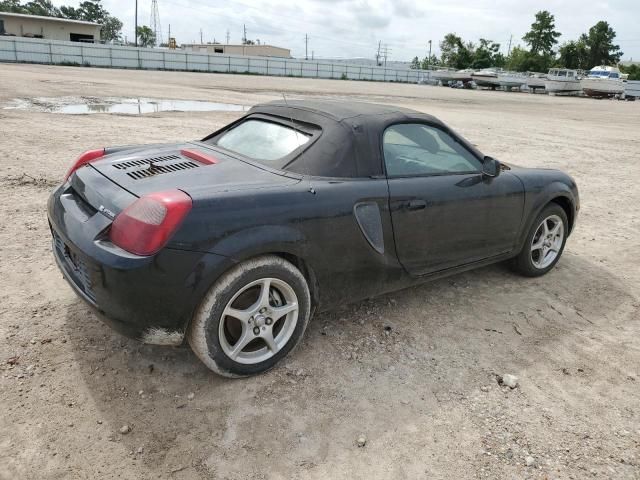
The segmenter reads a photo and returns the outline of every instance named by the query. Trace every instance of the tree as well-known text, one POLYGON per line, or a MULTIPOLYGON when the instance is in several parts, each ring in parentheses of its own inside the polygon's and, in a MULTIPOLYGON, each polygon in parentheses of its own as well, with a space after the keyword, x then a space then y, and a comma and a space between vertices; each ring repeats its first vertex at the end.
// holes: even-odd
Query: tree
POLYGON ((107 42, 121 39, 121 31, 124 24, 117 18, 109 15, 104 19, 101 31, 101 39, 107 42))
POLYGON ((81 18, 80 10, 70 6, 61 6, 60 8, 61 16, 64 18, 76 20, 80 20, 81 18))
POLYGON ((580 38, 588 48, 589 56, 589 68, 599 65, 608 65, 615 64, 619 61, 623 54, 620 50, 619 45, 613 44, 616 34, 606 21, 600 21, 590 28, 588 34, 583 34, 580 38))
POLYGON ((471 41, 465 44, 461 37, 460 37, 454 33, 448 33, 440 44, 442 64, 451 67, 458 69, 468 68, 472 64, 475 47, 471 41))
POLYGON ((0 12, 17 13, 27 13, 24 8, 20 3, 20 0, 2 0, 0 3, 0 12))
POLYGON ((620 65, 620 69, 622 73, 630 74, 629 75, 628 80, 636 80, 634 81, 640 80, 640 65, 634 64, 632 64, 628 66, 620 65))
POLYGON ((60 17, 60 10, 52 4, 51 0, 34 0, 29 2, 24 5, 20 5, 19 1, 8 0, 6 1, 0 2, 0 11, 6 11, 15 13, 19 13, 43 16, 51 16, 60 17), (7 8, 5 10, 5 3, 7 8))
POLYGON ((410 69, 420 69, 421 65, 420 61, 418 57, 419 56, 415 56, 412 61, 410 65, 410 69))
POLYGON ((421 62, 420 68, 424 70, 439 66, 440 62, 438 58, 435 54, 432 54, 430 58, 427 55, 421 62))
POLYGON ((499 66, 495 64, 498 56, 502 60, 503 58, 501 54, 499 54, 500 44, 487 39, 481 38, 478 46, 475 50, 471 67, 475 69, 479 69, 488 68, 494 66, 499 66))
POLYGON ((138 27, 136 32, 137 32, 138 41, 140 46, 145 47, 153 47, 156 42, 155 34, 151 28, 147 26, 143 25, 138 27))
POLYGON ((558 43, 558 38, 562 33, 555 31, 555 17, 548 11, 544 10, 536 13, 535 18, 535 22, 531 24, 531 29, 528 33, 524 35, 523 39, 530 48, 531 53, 550 56, 553 55, 553 46, 558 43))
POLYGON ((529 63, 529 53, 523 48, 518 45, 511 49, 510 55, 506 58, 506 69, 514 71, 526 71, 529 63))
POLYGON ((83 20, 88 21, 99 23, 103 21, 108 16, 108 12, 103 8, 100 2, 102 0, 88 0, 80 3, 78 9, 80 16, 83 20))
POLYGON ((589 48, 581 37, 579 40, 566 42, 558 49, 559 57, 555 64, 560 67, 575 69, 581 69, 586 70, 590 68, 589 63, 589 48))

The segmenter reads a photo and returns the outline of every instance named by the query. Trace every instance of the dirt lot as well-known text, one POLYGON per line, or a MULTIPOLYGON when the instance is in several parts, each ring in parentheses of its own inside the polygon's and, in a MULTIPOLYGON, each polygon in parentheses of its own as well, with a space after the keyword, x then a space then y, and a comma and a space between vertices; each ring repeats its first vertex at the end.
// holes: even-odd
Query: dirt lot
POLYGON ((640 473, 640 160, 640 104, 635 103, 393 84, 209 74, 132 71, 0 64, 0 283, 0 478, 95 478, 338 479, 591 478, 640 479, 640 473), (439 116, 488 153, 504 161, 529 166, 562 168, 575 177, 581 189, 582 208, 576 229, 557 268, 542 279, 524 279, 497 265, 354 305, 344 305, 313 320, 300 348, 279 368, 256 378, 232 381, 211 374, 188 349, 144 346, 113 333, 74 295, 54 266, 45 212, 47 197, 80 150, 108 145, 197 139, 240 115, 230 112, 148 114, 140 117, 104 114, 72 116, 1 108, 13 98, 76 96, 150 97, 250 104, 279 97, 284 90, 292 98, 315 96, 361 99, 408 106, 439 116), (518 375, 521 385, 514 390, 498 385, 495 375, 518 375), (360 449, 355 441, 363 434, 368 442, 360 449), (130 434, 119 433, 123 424, 132 427, 130 434))

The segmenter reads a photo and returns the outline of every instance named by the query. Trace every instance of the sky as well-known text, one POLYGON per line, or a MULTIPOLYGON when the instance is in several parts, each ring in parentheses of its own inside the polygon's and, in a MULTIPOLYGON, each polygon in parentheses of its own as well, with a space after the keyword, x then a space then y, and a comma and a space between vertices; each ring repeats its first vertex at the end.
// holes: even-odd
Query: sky
MULTIPOLYGON (((477 0, 462 2, 448 2, 439 0, 232 0, 157 0, 163 36, 166 42, 169 27, 179 43, 199 42, 201 29, 204 42, 218 41, 225 44, 228 29, 231 43, 241 43, 243 24, 247 27, 247 38, 291 49, 293 57, 305 57, 305 35, 309 35, 308 54, 320 58, 374 57, 380 40, 389 47, 388 60, 409 61, 415 56, 424 57, 428 51, 428 41, 432 40, 432 53, 439 54, 438 45, 446 33, 455 32, 465 40, 477 41, 481 37, 501 43, 501 50, 506 54, 510 38, 513 45, 523 45, 522 36, 528 31, 537 11, 546 9, 555 15, 557 30, 563 33, 559 43, 576 38, 599 20, 607 20, 617 33, 617 41, 624 53, 623 60, 640 59, 640 0, 558 0, 537 2, 498 0, 477 0)), ((102 0, 104 7, 124 23, 123 34, 132 39, 134 30, 134 0, 102 0)), ((138 0, 139 24, 150 24, 151 0, 138 0)), ((74 0, 54 0, 55 5, 74 4, 74 0)))

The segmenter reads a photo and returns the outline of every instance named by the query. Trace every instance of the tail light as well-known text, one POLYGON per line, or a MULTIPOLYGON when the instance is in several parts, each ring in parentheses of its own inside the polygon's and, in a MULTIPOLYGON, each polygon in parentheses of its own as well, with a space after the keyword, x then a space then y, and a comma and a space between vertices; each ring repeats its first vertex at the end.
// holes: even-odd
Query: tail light
POLYGON ((115 219, 110 230, 110 239, 114 244, 131 253, 145 256, 157 253, 168 241, 192 207, 192 200, 187 194, 179 190, 172 190, 168 191, 152 193, 138 199, 119 214, 115 219))
POLYGON ((105 148, 101 149, 91 150, 85 152, 79 156, 73 165, 66 174, 64 180, 68 180, 71 175, 77 170, 81 167, 105 155, 105 148))

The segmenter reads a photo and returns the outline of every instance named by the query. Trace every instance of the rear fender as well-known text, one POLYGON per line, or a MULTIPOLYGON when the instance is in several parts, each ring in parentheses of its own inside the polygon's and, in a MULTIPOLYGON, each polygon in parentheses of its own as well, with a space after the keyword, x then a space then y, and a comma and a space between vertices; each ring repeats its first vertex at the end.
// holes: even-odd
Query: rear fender
POLYGON ((263 254, 280 252, 290 254, 300 258, 307 258, 307 239, 301 231, 293 227, 281 225, 264 225, 243 229, 225 237, 217 243, 213 249, 215 253, 229 257, 239 262, 263 254))
POLYGON ((244 261, 261 255, 272 254, 279 255, 290 261, 299 269, 308 280, 314 306, 319 305, 319 287, 313 266, 308 263, 309 256, 307 239, 301 231, 293 227, 280 225, 264 225, 255 227, 244 229, 226 237, 215 245, 214 251, 231 259, 235 263, 240 263, 244 261))

